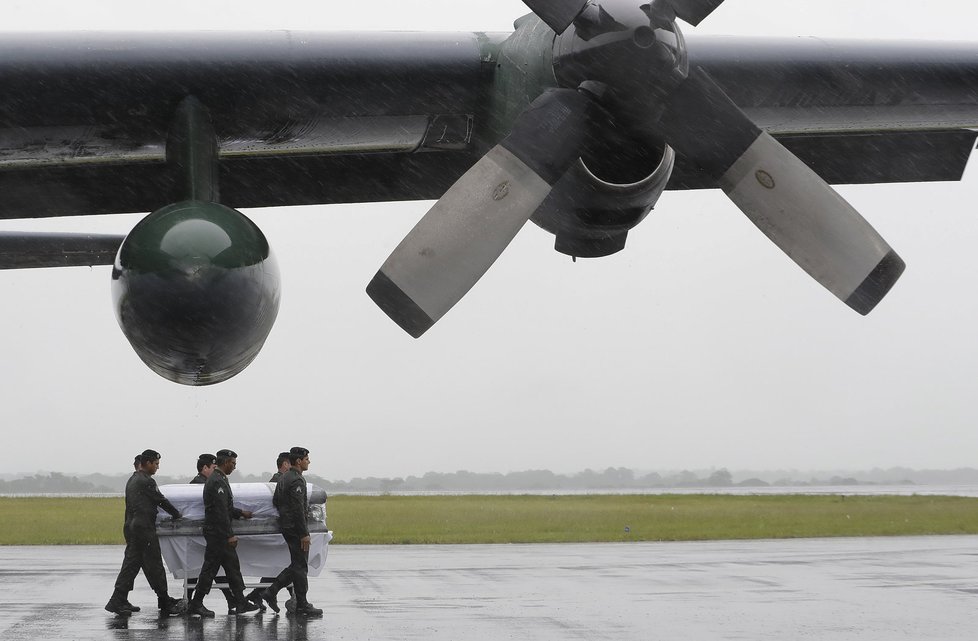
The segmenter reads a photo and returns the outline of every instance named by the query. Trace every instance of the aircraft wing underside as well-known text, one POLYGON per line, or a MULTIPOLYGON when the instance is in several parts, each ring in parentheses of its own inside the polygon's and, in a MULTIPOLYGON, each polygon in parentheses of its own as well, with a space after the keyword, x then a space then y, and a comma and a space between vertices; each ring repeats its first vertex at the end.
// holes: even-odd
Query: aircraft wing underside
MULTIPOLYGON (((221 201, 238 208, 298 204, 437 199, 498 140, 488 122, 498 51, 507 34, 314 34, 280 32, 253 34, 0 34, 0 219, 150 211, 174 201, 174 181, 167 162, 167 134, 176 104, 191 94, 208 108, 218 140, 221 201)), ((747 115, 832 184, 958 180, 978 136, 978 45, 842 42, 813 39, 754 39, 689 36, 690 64, 702 67, 747 115)), ((669 189, 711 188, 716 182, 678 156, 669 189)))
POLYGON ((0 269, 111 264, 116 319, 136 353, 152 371, 176 383, 207 386, 232 378, 256 358, 278 314, 282 282, 275 255, 260 228, 235 208, 429 199, 437 201, 393 250, 366 286, 366 293, 399 327, 416 339, 428 331, 478 282, 529 220, 554 235, 554 250, 576 258, 599 258, 624 250, 629 232, 649 214, 664 189, 719 188, 744 215, 813 280, 860 315, 872 312, 906 268, 898 252, 829 184, 960 180, 978 135, 978 44, 684 37, 675 17, 696 25, 720 3, 673 0, 642 5, 525 1, 533 13, 515 22, 515 33, 273 33, 0 34, 0 219, 148 212, 125 236, 0 231, 0 269))

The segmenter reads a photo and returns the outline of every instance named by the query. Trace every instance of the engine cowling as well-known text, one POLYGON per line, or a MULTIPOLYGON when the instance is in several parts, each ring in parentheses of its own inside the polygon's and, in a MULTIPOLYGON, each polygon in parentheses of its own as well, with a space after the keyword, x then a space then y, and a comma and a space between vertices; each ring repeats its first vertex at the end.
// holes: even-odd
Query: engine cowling
POLYGON ((243 370, 257 356, 273 325, 280 303, 280 279, 276 262, 263 232, 249 219, 237 211, 217 203, 191 200, 173 204, 154 212, 139 222, 125 239, 116 257, 112 275, 112 288, 118 322, 138 356, 156 373, 174 382, 189 385, 207 385, 225 381, 243 370))
POLYGON ((606 256, 624 249, 628 232, 647 216, 666 187, 674 167, 675 152, 666 145, 650 149, 611 135, 595 146, 573 166, 557 184, 548 198, 531 218, 536 224, 555 235, 555 250, 571 256, 590 258, 606 256))
MULTIPOLYGON (((609 118, 585 155, 565 174, 531 218, 533 222, 556 236, 555 250, 576 257, 598 257, 610 255, 624 248, 628 232, 648 215, 669 181, 675 160, 675 152, 664 144, 651 148, 632 139, 627 132, 609 118)), ((538 17, 532 14, 516 20, 514 33, 501 46, 496 62, 493 90, 490 94, 486 117, 488 140, 481 141, 483 153, 509 132, 513 122, 536 97, 556 84, 555 69, 561 60, 555 58, 556 34, 538 17)))

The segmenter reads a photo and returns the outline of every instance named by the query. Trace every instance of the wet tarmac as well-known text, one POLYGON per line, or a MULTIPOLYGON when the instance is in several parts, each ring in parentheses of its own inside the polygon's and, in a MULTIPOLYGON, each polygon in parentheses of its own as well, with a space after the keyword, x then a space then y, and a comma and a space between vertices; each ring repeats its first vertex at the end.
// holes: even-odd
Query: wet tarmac
MULTIPOLYGON (((590 640, 709 639, 908 639, 973 640, 978 632, 978 536, 728 542, 464 546, 331 546, 325 573, 311 582, 310 601, 326 610, 324 618, 305 620, 282 615, 226 616, 222 595, 215 591, 204 602, 219 614, 213 619, 157 618, 153 593, 141 576, 129 600, 144 609, 127 619, 115 617, 103 611, 122 557, 122 547, 0 547, 0 640, 71 640, 353 640, 496 641, 502 639, 590 640)), ((171 578, 171 595, 179 594, 181 583, 171 578)))

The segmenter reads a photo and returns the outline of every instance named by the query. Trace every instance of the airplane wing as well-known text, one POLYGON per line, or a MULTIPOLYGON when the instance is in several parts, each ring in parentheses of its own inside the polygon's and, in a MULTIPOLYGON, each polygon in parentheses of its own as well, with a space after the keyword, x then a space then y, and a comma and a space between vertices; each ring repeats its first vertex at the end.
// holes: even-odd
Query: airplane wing
POLYGON ((523 0, 534 13, 516 22, 515 37, 503 44, 489 99, 503 135, 438 201, 388 257, 366 289, 369 296, 398 326, 417 339, 468 293, 529 219, 555 235, 555 249, 572 257, 602 257, 624 249, 628 231, 647 215, 665 188, 718 187, 775 244, 815 280, 861 315, 871 312, 906 268, 900 256, 828 182, 881 182, 958 178, 974 144, 975 53, 973 47, 938 47, 830 42, 815 40, 686 39, 677 18, 696 26, 716 9, 723 0, 663 0, 639 6, 583 0, 523 0), (553 43, 530 57, 530 43, 553 43))
MULTIPOLYGON (((978 45, 971 43, 947 43, 864 41, 834 41, 811 37, 787 39, 751 39, 724 37, 695 38, 688 35, 691 64, 702 66, 730 97, 754 122, 772 135, 831 184, 959 181, 975 144, 978 100, 978 45)), ((708 188, 716 185, 691 171, 680 159, 669 188, 708 188)))
POLYGON ((17 34, 0 35, 0 191, 0 219, 150 211, 174 201, 174 179, 166 164, 166 141, 176 107, 187 95, 195 95, 209 109, 218 139, 222 202, 239 207, 437 198, 459 175, 459 166, 470 164, 473 120, 490 66, 484 59, 491 47, 476 34, 319 34, 273 33, 17 34))
MULTIPOLYGON (((0 219, 151 211, 174 201, 173 177, 166 163, 166 136, 175 107, 186 95, 195 95, 209 108, 218 138, 222 203, 239 208, 308 204, 437 199, 501 137, 489 111, 504 34, 328 33, 272 33, 0 34, 0 219)), ((831 183, 876 183, 959 179, 972 149, 978 124, 978 44, 833 41, 810 38, 782 39, 701 37, 687 36, 691 64, 702 67, 744 112, 831 183)), ((669 189, 714 188, 717 182, 679 159, 669 189)))
POLYGON ((475 284, 529 219, 555 235, 555 250, 576 257, 601 257, 624 249, 627 233, 647 215, 665 189, 721 188, 761 231, 826 289, 862 315, 873 309, 901 275, 905 264, 888 244, 829 184, 960 180, 978 132, 978 44, 834 41, 811 39, 684 37, 675 19, 697 24, 719 6, 719 0, 664 0, 636 8, 578 0, 525 0, 535 14, 519 19, 514 33, 274 33, 0 34, 0 220, 152 211, 126 237, 0 232, 0 269, 111 264, 117 319, 136 352, 151 369, 174 382, 206 386, 235 376, 255 358, 276 319, 280 279, 273 253, 260 229, 234 208, 439 199, 371 280, 366 293, 411 336, 421 336, 475 284))

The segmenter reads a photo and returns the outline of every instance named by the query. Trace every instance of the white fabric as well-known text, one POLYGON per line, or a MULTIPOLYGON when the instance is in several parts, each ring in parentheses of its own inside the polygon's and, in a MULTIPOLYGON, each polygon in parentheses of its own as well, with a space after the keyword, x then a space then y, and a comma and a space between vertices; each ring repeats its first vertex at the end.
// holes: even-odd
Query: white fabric
MULTIPOLYGON (((239 535, 237 550, 243 577, 271 577, 276 576, 291 563, 289 551, 281 534, 239 535)), ((163 536, 159 539, 164 561, 175 579, 194 578, 198 576, 202 565, 205 546, 205 538, 201 536, 163 536)), ((332 538, 332 532, 315 532, 310 534, 311 540, 309 556, 309 576, 318 577, 325 565, 329 542, 332 538)))
MULTIPOLYGON (((234 507, 253 512, 253 519, 278 519, 278 513, 272 502, 275 483, 230 483, 234 499, 234 507)), ((161 492, 174 505, 184 518, 191 521, 204 519, 203 492, 203 484, 167 484, 160 487, 161 492)), ((307 484, 308 496, 313 497, 315 493, 326 495, 315 485, 307 484)), ((156 522, 169 518, 168 514, 160 508, 156 522)))
MULTIPOLYGON (((241 566, 242 575, 246 577, 264 577, 275 576, 290 564, 290 555, 283 537, 278 531, 278 512, 272 502, 275 483, 231 483, 235 507, 253 512, 252 519, 234 521, 233 526, 238 536, 237 552, 241 566), (255 530, 274 533, 247 533, 255 530)), ((203 484, 168 484, 159 487, 161 491, 181 514, 182 520, 172 522, 168 514, 160 509, 157 519, 160 544, 165 562, 173 576, 178 579, 198 577, 201 568, 206 542, 200 531, 200 525, 204 518, 203 484)), ((332 532, 314 530, 325 530, 325 491, 309 483, 307 488, 313 507, 313 513, 322 515, 318 521, 311 521, 309 564, 309 576, 318 576, 323 569, 332 532)))

